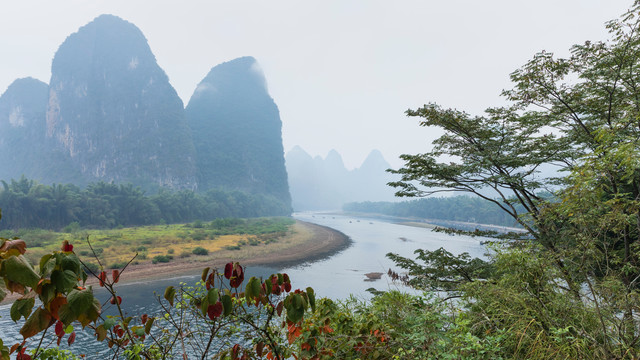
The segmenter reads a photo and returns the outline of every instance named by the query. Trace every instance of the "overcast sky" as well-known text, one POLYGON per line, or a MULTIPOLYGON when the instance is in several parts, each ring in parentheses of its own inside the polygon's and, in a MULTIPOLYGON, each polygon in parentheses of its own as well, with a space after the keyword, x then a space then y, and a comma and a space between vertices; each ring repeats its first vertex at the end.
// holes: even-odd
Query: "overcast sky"
POLYGON ((341 153, 348 168, 358 167, 372 149, 379 149, 394 168, 400 166, 399 154, 425 152, 438 132, 417 126, 417 120, 404 117, 404 111, 431 102, 477 114, 488 107, 504 104, 499 93, 510 86, 508 75, 542 49, 566 56, 571 45, 589 40, 607 39, 604 22, 619 17, 633 1, 609 0, 386 0, 249 1, 103 0, 22 0, 0 2, 0 93, 16 78, 31 76, 48 83, 52 57, 68 35, 101 14, 114 14, 137 25, 145 35, 158 61, 185 104, 198 84, 214 65, 249 54, 258 60, 266 76, 270 93, 279 107, 282 120, 285 153, 298 144, 312 155, 325 156, 332 148, 341 153))

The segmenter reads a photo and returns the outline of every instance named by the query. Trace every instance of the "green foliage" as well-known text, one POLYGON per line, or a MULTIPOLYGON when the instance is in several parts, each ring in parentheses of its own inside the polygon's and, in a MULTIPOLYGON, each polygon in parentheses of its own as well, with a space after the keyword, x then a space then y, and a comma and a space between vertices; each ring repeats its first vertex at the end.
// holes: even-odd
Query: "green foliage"
MULTIPOLYGON (((83 357, 77 356, 68 350, 62 350, 58 348, 48 348, 39 352, 37 359, 42 360, 78 360, 83 357)), ((36 351, 34 349, 33 353, 34 355, 36 351)))
MULTIPOLYGON (((464 112, 431 104, 406 112, 410 116, 420 117, 420 126, 434 126, 444 131, 444 135, 435 140, 433 149, 428 153, 402 156, 406 163, 404 167, 392 172, 402 175, 402 180, 394 183, 400 196, 422 196, 444 191, 468 192, 493 203, 525 228, 532 239, 550 252, 560 276, 574 298, 582 297, 581 287, 588 281, 601 282, 608 278, 620 279, 630 296, 638 288, 639 258, 636 251, 640 245, 640 163, 636 160, 640 144, 639 107, 635 106, 640 95, 640 80, 635 70, 640 60, 640 24, 638 18, 640 3, 636 2, 630 11, 619 20, 606 25, 612 38, 607 42, 588 42, 572 47, 569 58, 558 58, 547 52, 538 53, 525 65, 511 74, 514 87, 503 94, 512 104, 507 107, 487 109, 484 116, 472 116, 464 112), (561 179, 543 176, 539 169, 544 166, 553 166, 571 175, 561 179), (542 192, 555 185, 563 185, 550 197, 541 196, 542 192), (457 161, 443 162, 452 158, 457 161)), ((620 304, 620 310, 630 322, 635 309, 627 304, 620 304)))
MULTIPOLYGON (((42 333, 56 322, 67 325, 77 321, 84 327, 95 321, 99 317, 101 310, 101 305, 94 297, 91 289, 80 286, 79 282, 84 283, 87 278, 77 257, 72 251, 72 246, 65 241, 62 245, 62 249, 46 255, 40 259, 37 273, 23 255, 27 250, 26 244, 23 240, 17 239, 12 240, 0 238, 0 301, 6 296, 7 291, 16 293, 21 296, 13 303, 10 312, 11 319, 16 323, 24 317, 24 323, 19 331, 25 340, 42 333), (39 299, 38 307, 34 309, 36 299, 39 299)), ((11 352, 18 351, 19 357, 23 355, 26 349, 24 344, 17 344, 11 352)), ((9 349, 0 343, 0 352, 4 360, 9 349)), ((70 337, 75 339, 75 332, 70 337)))
POLYGON ((198 255, 208 255, 208 253, 209 253, 207 249, 201 247, 197 247, 192 250, 192 252, 193 254, 198 255))
POLYGON ((72 222, 68 225, 64 227, 62 231, 65 232, 70 233, 74 233, 80 230, 80 226, 79 222, 75 221, 73 222, 72 222))
POLYGON ((432 251, 418 249, 414 251, 418 259, 422 264, 410 259, 391 253, 386 255, 403 269, 407 271, 405 284, 426 291, 457 291, 461 289, 463 285, 471 282, 488 279, 493 273, 493 264, 477 258, 471 258, 468 253, 463 253, 459 255, 455 256, 443 248, 432 251))
POLYGON ((275 233, 283 233, 287 231, 289 226, 296 222, 292 218, 280 217, 273 217, 271 218, 243 219, 237 218, 226 218, 216 219, 211 222, 208 227, 212 229, 212 233, 217 235, 240 234, 254 234, 252 235, 275 233))
POLYGON ((153 257, 152 262, 153 264, 162 263, 167 263, 171 261, 173 257, 169 255, 158 255, 153 257))
MULTIPOLYGON (((117 269, 125 267, 128 263, 127 261, 122 261, 124 262, 118 262, 112 263, 107 266, 108 269, 117 269)), ((163 260, 162 262, 164 262, 163 260)), ((167 260, 166 262, 168 262, 167 260)))
POLYGON ((141 189, 130 184, 117 184, 101 182, 89 184, 84 190, 72 185, 44 185, 23 177, 19 180, 12 180, 0 189, 0 202, 6 210, 0 227, 7 229, 39 228, 44 229, 63 229, 64 232, 75 233, 82 227, 89 228, 117 228, 127 226, 168 223, 183 223, 196 220, 193 224, 195 228, 202 228, 205 224, 198 219, 210 220, 224 218, 237 217, 284 216, 291 214, 288 205, 266 196, 257 194, 251 195, 236 191, 211 190, 205 193, 197 193, 191 190, 171 191, 163 189, 152 195, 146 195, 141 189))
POLYGON ((469 338, 486 339, 488 333, 499 336, 499 354, 504 358, 638 358, 638 312, 640 228, 640 165, 637 154, 640 149, 639 107, 640 81, 636 69, 640 61, 640 2, 636 2, 621 19, 606 24, 612 38, 606 42, 588 42, 572 47, 569 58, 558 58, 547 52, 540 53, 510 76, 515 86, 502 94, 511 102, 510 106, 487 109, 484 116, 472 116, 464 112, 430 104, 406 114, 420 118, 420 126, 438 127, 444 132, 429 153, 402 156, 406 166, 393 172, 402 176, 402 180, 394 183, 400 196, 424 196, 444 191, 468 192, 494 204, 527 230, 530 239, 508 243, 507 249, 496 248, 485 280, 459 283, 454 275, 462 265, 454 262, 439 265, 421 254, 421 260, 428 260, 423 266, 411 261, 398 261, 415 277, 408 281, 453 281, 466 309, 459 318, 466 320, 469 338), (543 166, 553 166, 569 175, 563 178, 544 176, 540 171, 543 166), (555 189, 550 197, 541 195, 550 188, 555 189))

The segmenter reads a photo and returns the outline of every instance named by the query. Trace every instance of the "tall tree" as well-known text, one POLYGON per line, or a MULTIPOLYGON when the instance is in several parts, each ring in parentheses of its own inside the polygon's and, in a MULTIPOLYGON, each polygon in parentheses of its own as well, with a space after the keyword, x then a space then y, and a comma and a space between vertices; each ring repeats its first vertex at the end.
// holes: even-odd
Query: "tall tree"
POLYGON ((619 19, 606 24, 612 38, 603 42, 588 42, 572 47, 570 58, 558 58, 544 50, 510 76, 515 86, 502 94, 511 102, 510 106, 487 109, 483 116, 472 116, 464 112, 431 104, 406 112, 409 116, 420 117, 420 126, 436 126, 444 131, 429 153, 402 156, 406 166, 392 172, 402 175, 402 180, 391 184, 399 189, 398 196, 424 196, 443 191, 472 193, 496 204, 529 231, 529 235, 551 252, 574 292, 578 292, 581 277, 572 273, 575 268, 596 262, 607 267, 598 273, 626 270, 620 276, 628 287, 640 273, 635 266, 638 259, 633 249, 640 244, 640 166, 636 155, 640 149, 640 48, 639 21, 640 3, 636 2, 632 8, 619 19), (555 166, 559 170, 572 171, 572 176, 563 179, 542 176, 540 169, 545 166, 555 166), (556 197, 540 197, 540 191, 552 189, 551 185, 565 185, 565 190, 555 191, 556 197), (585 236, 582 230, 587 224, 596 238, 585 236), (586 257, 594 261, 582 261, 586 257))

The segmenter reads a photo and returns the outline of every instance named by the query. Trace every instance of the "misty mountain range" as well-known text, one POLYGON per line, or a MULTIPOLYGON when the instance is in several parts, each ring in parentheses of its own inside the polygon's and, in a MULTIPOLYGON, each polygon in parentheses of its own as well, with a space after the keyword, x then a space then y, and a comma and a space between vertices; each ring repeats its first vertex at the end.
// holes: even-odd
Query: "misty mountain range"
POLYGON ((293 207, 295 211, 314 210, 341 210, 344 203, 367 201, 393 201, 395 189, 385 184, 396 179, 393 175, 384 171, 391 167, 378 150, 374 150, 369 154, 360 167, 352 170, 347 170, 339 153, 332 149, 325 158, 318 156, 312 157, 300 147, 296 146, 288 152, 285 156, 293 207))
POLYGON ((286 205, 298 210, 316 210, 339 209, 348 201, 393 201, 393 190, 385 184, 394 178, 384 171, 390 167, 378 150, 372 151, 360 168, 348 171, 337 151, 331 151, 326 158, 312 157, 298 146, 286 154, 286 168, 281 132, 282 124, 277 106, 269 94, 264 76, 256 60, 251 57, 243 57, 215 66, 197 86, 186 108, 157 62, 142 32, 134 25, 116 16, 102 15, 69 36, 60 46, 53 59, 49 85, 33 78, 16 79, 0 98, 0 179, 7 180, 25 176, 45 184, 66 183, 82 186, 98 181, 133 184, 153 193, 160 188, 206 191, 211 189, 236 190, 268 196, 286 205))

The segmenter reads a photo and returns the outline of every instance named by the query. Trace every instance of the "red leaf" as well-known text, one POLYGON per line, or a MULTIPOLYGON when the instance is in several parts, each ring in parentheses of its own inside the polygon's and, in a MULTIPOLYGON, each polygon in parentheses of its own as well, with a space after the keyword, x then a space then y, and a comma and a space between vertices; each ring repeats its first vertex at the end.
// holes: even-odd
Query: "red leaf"
POLYGON ((256 354, 260 357, 262 357, 264 348, 264 344, 263 342, 259 342, 256 346, 256 354))
POLYGON ((208 289, 214 286, 214 279, 215 281, 214 273, 212 273, 208 276, 207 281, 208 289))
POLYGON ((148 315, 147 314, 143 314, 141 317, 141 323, 144 324, 146 323, 148 319, 148 315))
POLYGON ((230 279, 232 275, 233 267, 234 264, 231 262, 225 265, 224 275, 226 279, 230 279))
POLYGON ((74 332, 72 332, 69 337, 67 343, 68 341, 68 345, 71 346, 74 342, 76 337, 76 333, 74 332))
POLYGON ((111 305, 112 304, 116 304, 116 300, 117 302, 117 304, 121 304, 122 300, 123 299, 119 296, 115 297, 116 298, 112 297, 110 300, 111 305))
POLYGON ((232 352, 232 357, 233 359, 237 359, 240 351, 240 346, 239 344, 235 344, 232 349, 231 354, 232 352))
POLYGON ((221 302, 219 300, 217 303, 213 305, 209 305, 207 312, 210 319, 213 320, 221 316, 223 310, 223 306, 221 302))
POLYGON ((58 321, 55 326, 55 333, 60 339, 65 334, 63 326, 63 323, 60 321, 58 321))
POLYGON ((55 319, 59 320, 59 309, 65 304, 67 304, 67 298, 63 296, 59 294, 59 295, 54 298, 49 304, 49 309, 51 314, 55 319))
POLYGON ((291 290, 291 283, 288 282, 284 284, 284 289, 286 292, 290 292, 291 290))
POLYGON ((124 330, 118 325, 117 324, 114 328, 114 331, 118 337, 122 337, 124 334, 124 330))
POLYGON ((62 244, 61 250, 64 252, 69 252, 73 251, 73 245, 72 245, 66 240, 64 240, 62 244))
POLYGON ((18 353, 16 359, 17 360, 31 360, 31 356, 27 354, 24 354, 24 351, 27 349, 23 347, 18 353))
POLYGON ((301 327, 300 327, 293 323, 289 323, 288 326, 288 332, 287 336, 289 344, 292 344, 295 340, 295 339, 299 337, 302 333, 301 327))
POLYGON ((99 283, 101 287, 103 287, 105 283, 106 279, 106 273, 107 272, 103 271, 99 274, 99 283))
POLYGON ((119 280, 119 271, 118 269, 114 269, 112 272, 112 278, 114 283, 117 283, 119 280))
MULTIPOLYGON (((234 263, 236 264, 233 264, 232 275, 230 279, 230 285, 234 288, 238 288, 242 283, 244 279, 244 272, 242 266, 241 267, 238 263, 234 263)), ((225 274, 226 272, 226 267, 225 269, 225 274)))

